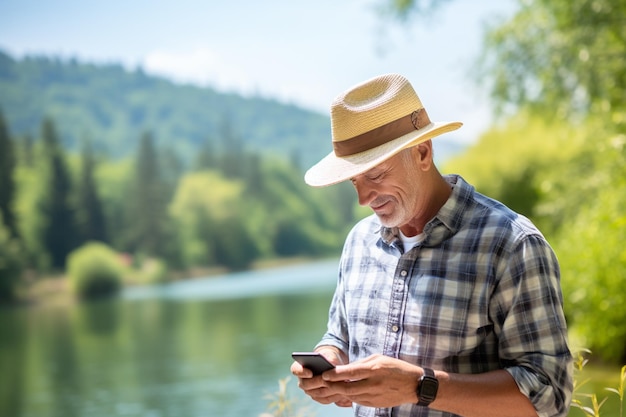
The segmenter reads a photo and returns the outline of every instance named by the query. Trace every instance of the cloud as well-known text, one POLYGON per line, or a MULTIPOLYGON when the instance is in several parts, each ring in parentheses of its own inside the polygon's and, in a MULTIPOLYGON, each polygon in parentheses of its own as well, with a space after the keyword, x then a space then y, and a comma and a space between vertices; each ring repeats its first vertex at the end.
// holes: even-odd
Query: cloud
POLYGON ((220 91, 234 92, 243 96, 258 96, 270 98, 326 113, 331 98, 328 90, 331 86, 306 83, 303 76, 293 67, 290 71, 286 71, 287 64, 281 64, 281 71, 276 70, 277 60, 268 58, 266 53, 259 52, 260 56, 249 54, 242 57, 221 55, 205 46, 183 51, 175 51, 160 49, 148 53, 142 61, 141 66, 147 73, 165 78, 175 82, 213 88, 220 91))
POLYGON ((200 47, 187 51, 179 51, 175 52, 163 50, 156 50, 149 53, 143 60, 143 67, 146 72, 156 75, 163 76, 176 82, 192 84, 202 86, 210 86, 220 90, 233 90, 243 94, 252 92, 254 88, 253 83, 248 75, 238 67, 231 65, 214 52, 205 47, 200 47))

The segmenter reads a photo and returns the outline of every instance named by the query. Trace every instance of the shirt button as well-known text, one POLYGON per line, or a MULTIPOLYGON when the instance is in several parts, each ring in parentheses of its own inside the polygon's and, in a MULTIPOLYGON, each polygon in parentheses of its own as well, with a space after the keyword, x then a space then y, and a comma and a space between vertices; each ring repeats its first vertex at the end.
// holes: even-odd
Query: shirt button
POLYGON ((406 270, 402 270, 400 273, 401 276, 403 277, 407 276, 407 272, 406 270))
POLYGON ((399 328, 397 325, 393 325, 395 326, 392 326, 392 331, 395 332, 393 333, 398 332, 399 328))

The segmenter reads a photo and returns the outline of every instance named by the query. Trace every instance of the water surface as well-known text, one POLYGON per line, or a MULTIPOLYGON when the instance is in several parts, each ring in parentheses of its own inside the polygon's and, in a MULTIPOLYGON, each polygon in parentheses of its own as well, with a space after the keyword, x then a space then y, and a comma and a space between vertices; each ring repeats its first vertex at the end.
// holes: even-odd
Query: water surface
MULTIPOLYGON (((156 286, 129 288, 117 299, 75 305, 4 309, 0 313, 0 417, 69 417, 140 416, 144 417, 257 416, 267 410, 269 400, 264 397, 278 389, 278 381, 289 376, 290 352, 311 349, 324 331, 329 303, 336 276, 337 260, 185 281, 156 286)), ((292 377, 289 388, 293 398, 319 416, 351 416, 350 409, 316 405, 299 392, 292 377)))

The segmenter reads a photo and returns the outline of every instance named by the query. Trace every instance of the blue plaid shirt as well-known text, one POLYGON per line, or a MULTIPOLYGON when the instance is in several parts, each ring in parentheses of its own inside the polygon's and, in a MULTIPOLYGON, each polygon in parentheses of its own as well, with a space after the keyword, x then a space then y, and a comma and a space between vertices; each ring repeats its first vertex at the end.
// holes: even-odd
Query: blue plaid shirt
MULTIPOLYGON (((572 388, 572 363, 563 311, 558 262, 548 243, 530 221, 496 201, 479 194, 459 176, 445 176, 453 188, 451 197, 424 229, 424 240, 405 254, 397 229, 383 228, 375 215, 363 219, 350 232, 343 250, 337 286, 329 312, 328 330, 318 345, 332 345, 344 351, 352 362, 374 354, 382 354, 415 364, 454 373, 480 373, 503 368, 513 376, 521 392, 529 398, 540 416, 565 416, 570 404, 572 388)), ((450 414, 410 404, 390 409, 377 409, 355 405, 355 416, 452 416, 450 414)))

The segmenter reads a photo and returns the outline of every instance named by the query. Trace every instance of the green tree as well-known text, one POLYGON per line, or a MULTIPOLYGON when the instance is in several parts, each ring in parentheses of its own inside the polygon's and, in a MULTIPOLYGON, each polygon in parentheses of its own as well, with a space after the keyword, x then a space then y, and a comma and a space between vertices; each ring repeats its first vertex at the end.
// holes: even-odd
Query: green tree
POLYGON ((149 132, 142 135, 136 157, 134 177, 128 198, 130 205, 128 222, 129 242, 129 247, 131 251, 153 256, 164 256, 166 252, 167 208, 168 188, 161 175, 158 156, 153 137, 149 132))
POLYGON ((20 243, 17 238, 13 237, 4 223, 2 213, 0 213, 0 304, 14 301, 17 297, 17 286, 21 276, 22 262, 22 249, 20 243))
POLYGON ((42 205, 48 183, 42 179, 48 177, 48 157, 44 152, 42 140, 33 143, 28 155, 18 146, 18 159, 15 171, 15 178, 16 190, 14 206, 17 214, 19 212, 18 223, 19 234, 23 250, 24 267, 42 270, 50 267, 50 258, 42 239, 44 227, 48 224, 42 213, 42 205))
POLYGON ((200 144, 199 149, 192 161, 192 169, 198 171, 206 170, 211 169, 215 169, 217 164, 217 157, 213 141, 211 139, 207 138, 200 144))
POLYGON ((623 324, 626 320, 622 287, 626 287, 626 257, 623 252, 625 204, 624 199, 624 149, 626 126, 626 67, 623 60, 626 55, 626 29, 623 18, 626 13, 626 3, 620 0, 533 0, 520 3, 520 9, 511 20, 491 29, 481 61, 484 65, 479 79, 490 81, 492 96, 499 109, 529 110, 544 120, 559 126, 558 131, 567 132, 559 150, 546 152, 557 141, 551 129, 535 133, 542 144, 533 148, 527 146, 528 156, 522 159, 519 154, 498 157, 531 166, 537 158, 553 161, 534 169, 534 182, 541 194, 533 209, 555 244, 561 263, 566 309, 572 331, 584 345, 593 348, 598 356, 615 361, 626 360, 626 335, 623 324), (570 155, 569 160, 563 160, 563 155, 570 155))
POLYGON ((52 267, 60 269, 64 268, 67 255, 76 247, 78 234, 75 219, 76 212, 71 203, 72 184, 69 171, 66 165, 65 156, 57 135, 54 123, 51 119, 47 118, 42 123, 42 137, 45 154, 48 158, 46 166, 47 173, 44 179, 46 183, 45 194, 42 202, 41 211, 45 224, 42 234, 42 240, 45 248, 50 257, 52 267))
POLYGON ((251 154, 249 155, 243 155, 245 170, 244 178, 248 195, 252 197, 259 196, 264 193, 264 175, 261 167, 262 165, 262 157, 258 154, 251 154))
POLYGON ((626 135, 613 132, 605 124, 602 117, 587 121, 584 133, 587 139, 581 146, 581 151, 569 164, 552 167, 544 181, 544 187, 550 191, 539 206, 538 211, 544 214, 544 219, 563 219, 554 232, 553 242, 561 263, 566 313, 572 330, 572 338, 578 346, 585 346, 593 350, 594 355, 607 361, 626 362, 626 329, 623 324, 626 320, 626 313, 622 307, 626 302, 626 248, 623 243, 626 237, 626 135), (607 137, 603 142, 593 141, 598 137, 607 137))
POLYGON ((242 178, 244 177, 244 164, 241 163, 242 159, 245 154, 243 143, 240 136, 235 132, 233 127, 227 119, 222 124, 220 131, 221 149, 220 156, 218 160, 218 165, 221 172, 229 179, 242 178))
POLYGON ((259 254, 259 250, 255 242, 245 224, 241 221, 241 217, 236 215, 231 215, 214 225, 214 236, 216 237, 214 245, 215 256, 219 264, 227 267, 232 270, 240 270, 247 269, 259 254))
POLYGON ((0 213, 11 236, 16 237, 18 233, 17 223, 14 212, 15 183, 14 174, 16 163, 16 156, 13 141, 9 133, 2 111, 0 111, 0 213))
MULTIPOLYGON (((346 189, 331 187, 323 189, 314 189, 305 185, 297 168, 281 160, 269 160, 262 166, 264 181, 264 193, 252 202, 263 209, 256 221, 264 227, 257 232, 270 238, 270 247, 274 254, 282 256, 302 255, 307 256, 317 256, 333 252, 340 248, 346 229, 349 225, 342 216, 345 208, 335 205, 341 200, 337 198, 337 191, 346 189)), ((351 208, 354 201, 354 192, 350 190, 351 208)))
POLYGON ((414 16, 421 16, 429 14, 446 3, 450 2, 450 0, 384 0, 379 3, 379 9, 383 14, 402 21, 407 21, 414 16))
POLYGON ((82 160, 80 177, 80 181, 78 189, 78 224, 82 242, 93 241, 107 242, 106 222, 102 202, 98 190, 97 184, 94 177, 95 163, 92 147, 90 142, 86 142, 82 154, 82 160))
MULTIPOLYGON (((519 0, 516 14, 509 21, 496 23, 486 33, 483 53, 478 57, 476 78, 478 85, 488 87, 498 109, 515 111, 522 106, 540 110, 547 118, 577 120, 592 114, 606 117, 607 121, 623 129, 626 123, 624 91, 626 91, 626 67, 623 60, 626 55, 626 26, 623 19, 626 14, 626 2, 618 0, 519 0)), ((392 17, 401 20, 423 16, 450 0, 382 0, 381 7, 392 17)))
POLYGON ((170 212, 174 220, 182 243, 185 261, 187 265, 203 266, 221 264, 237 263, 237 255, 227 252, 238 248, 226 245, 222 241, 229 242, 236 238, 226 237, 222 234, 230 235, 236 233, 248 233, 240 228, 236 230, 217 229, 219 224, 225 224, 235 215, 239 213, 236 207, 240 206, 243 198, 244 184, 240 181, 227 179, 222 175, 214 171, 201 171, 187 174, 181 179, 174 198, 170 207, 170 212), (216 248, 221 245, 221 249, 216 248))
POLYGON ((483 66, 478 78, 490 84, 493 97, 501 109, 510 104, 516 107, 521 105, 530 106, 544 112, 547 117, 577 120, 590 114, 605 115, 608 121, 624 128, 626 122, 624 92, 626 88, 626 67, 623 60, 626 55, 626 26, 623 18, 626 14, 626 3, 622 0, 533 0, 519 2, 519 10, 511 20, 489 31, 484 53, 479 62, 483 66))
POLYGON ((128 158, 115 160, 107 158, 101 160, 94 167, 94 181, 98 187, 98 194, 102 203, 104 213, 106 228, 105 235, 110 245, 120 251, 129 251, 128 235, 124 231, 128 231, 132 224, 130 218, 129 197, 131 193, 134 171, 134 159, 128 158))
MULTIPOLYGON (((543 230, 553 233, 560 227, 564 212, 553 211, 546 199, 550 199, 551 185, 548 173, 557 167, 569 166, 579 153, 586 136, 581 130, 557 121, 547 121, 539 115, 522 111, 486 131, 477 142, 465 152, 447 162, 443 171, 460 173, 482 193, 498 199, 513 209, 537 221, 543 230)), ((579 198, 580 194, 564 196, 558 202, 563 203, 579 198)))

